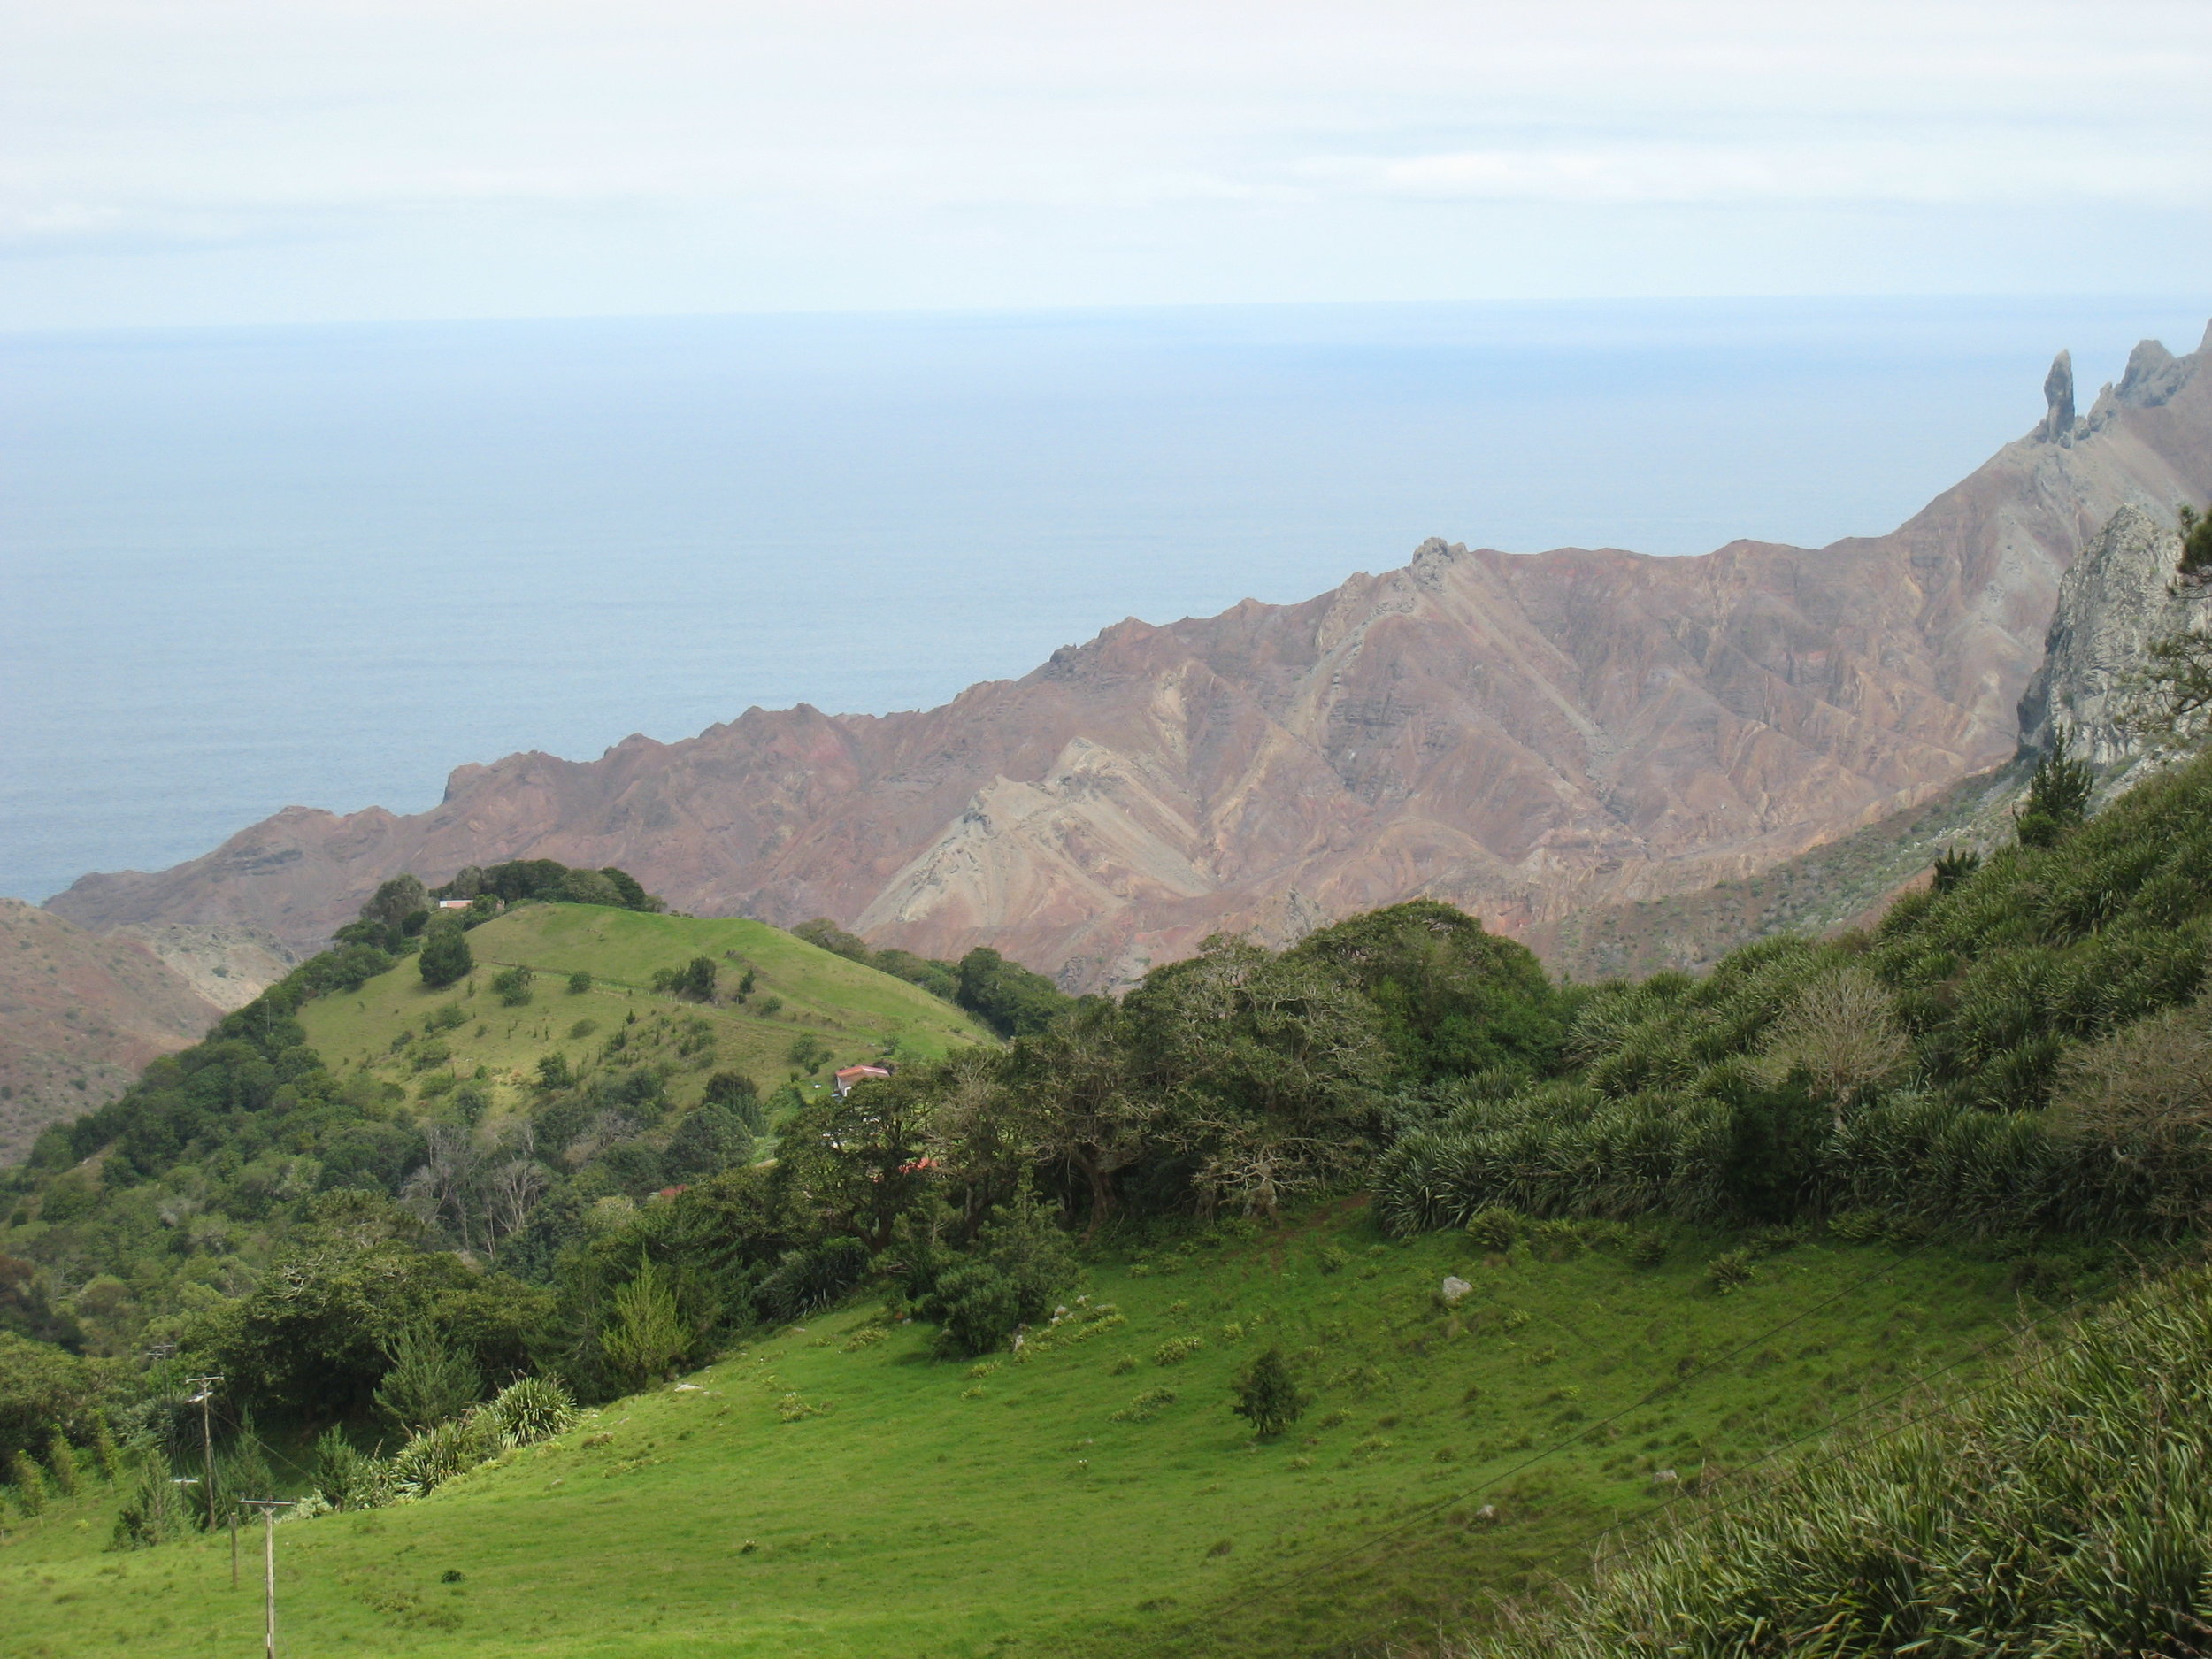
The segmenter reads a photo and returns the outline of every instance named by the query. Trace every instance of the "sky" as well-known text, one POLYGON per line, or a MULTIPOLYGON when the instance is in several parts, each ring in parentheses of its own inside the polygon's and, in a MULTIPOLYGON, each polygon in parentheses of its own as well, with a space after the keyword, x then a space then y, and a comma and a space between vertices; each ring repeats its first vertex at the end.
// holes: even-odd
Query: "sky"
POLYGON ((673 0, 0 0, 0 329, 458 318, 1622 296, 2166 292, 2199 288, 2212 240, 2212 5, 2123 0, 1856 0, 1850 5, 1703 3, 1151 0, 818 0, 774 5, 673 0))

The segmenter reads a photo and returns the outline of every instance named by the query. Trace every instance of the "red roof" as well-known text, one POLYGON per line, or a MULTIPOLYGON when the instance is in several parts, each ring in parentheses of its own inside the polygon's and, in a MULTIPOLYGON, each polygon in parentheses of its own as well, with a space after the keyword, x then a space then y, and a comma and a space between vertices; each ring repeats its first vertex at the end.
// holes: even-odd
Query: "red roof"
POLYGON ((891 1074, 888 1070, 883 1067, 869 1064, 858 1064, 837 1070, 835 1078, 841 1082, 874 1078, 888 1078, 891 1074))

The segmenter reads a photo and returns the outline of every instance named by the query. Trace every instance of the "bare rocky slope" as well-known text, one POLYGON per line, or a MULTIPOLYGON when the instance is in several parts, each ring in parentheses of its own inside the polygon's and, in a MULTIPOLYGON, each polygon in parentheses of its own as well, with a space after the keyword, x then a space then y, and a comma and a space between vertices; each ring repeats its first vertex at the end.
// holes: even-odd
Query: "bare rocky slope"
POLYGON ((0 900, 0 1165, 20 1160, 41 1128, 106 1103, 121 1092, 150 1060, 196 1041, 224 1010, 137 939, 95 934, 19 901, 0 900))
POLYGON ((825 914, 878 941, 942 956, 986 941, 1080 988, 1115 985, 1226 928, 1282 940, 1321 920, 1417 894, 1443 897, 1520 933, 1593 906, 1652 900, 1746 877, 1918 804, 2016 752, 2016 706, 2039 662, 2064 571, 2118 508, 2132 504, 2160 523, 2212 492, 2212 374, 2147 341, 2085 416, 2076 416, 2069 364, 2054 365, 2043 421, 1893 533, 1809 549, 1746 541, 1686 559, 1578 548, 1523 557, 1428 541, 1407 566, 1286 607, 1247 602, 1218 616, 1158 626, 1126 620, 1017 680, 982 683, 939 710, 876 717, 756 710, 674 745, 634 737, 588 764, 531 753, 453 772, 442 803, 420 816, 289 809, 169 872, 87 876, 50 906, 86 928, 249 925, 303 949, 323 939, 384 877, 408 868, 434 881, 463 864, 525 856, 626 867, 682 909, 789 922, 825 914))
POLYGON ((2212 588, 2198 581, 2177 581, 2182 540, 2172 519, 2129 506, 2117 511, 2065 574, 2047 638, 2046 652, 2022 699, 2020 713, 2024 746, 2048 750, 2063 733, 2074 751, 2098 766, 2106 795, 2127 787, 2147 760, 2142 739, 2123 719, 2131 698, 2131 679, 2147 660, 2149 643, 2163 636, 2212 626, 2212 588))

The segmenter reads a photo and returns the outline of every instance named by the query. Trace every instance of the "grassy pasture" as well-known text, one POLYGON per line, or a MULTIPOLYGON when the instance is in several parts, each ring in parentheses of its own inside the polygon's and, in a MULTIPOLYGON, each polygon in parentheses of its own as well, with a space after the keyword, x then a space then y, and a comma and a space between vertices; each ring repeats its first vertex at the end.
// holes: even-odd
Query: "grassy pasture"
POLYGON ((939 1057, 953 1047, 992 1040, 964 1012, 913 986, 835 955, 766 924, 741 918, 697 919, 572 904, 528 904, 472 930, 467 937, 477 965, 466 982, 435 992, 424 987, 411 958, 359 989, 312 1001, 300 1013, 310 1042, 334 1071, 370 1073, 418 1090, 424 1077, 419 1048, 398 1048, 403 1034, 426 1036, 426 1020, 442 1005, 458 1003, 464 1024, 435 1034, 449 1054, 434 1067, 467 1078, 484 1066, 502 1104, 514 1104, 541 1056, 557 1049, 579 1064, 634 1014, 648 1041, 669 1049, 681 1069, 669 1089, 680 1104, 692 1104, 713 1070, 745 1071, 765 1094, 790 1074, 786 1051, 805 1032, 818 1037, 833 1056, 819 1071, 879 1056, 883 1043, 895 1037, 912 1059, 939 1057), (704 1006, 649 991, 655 970, 680 967, 701 954, 717 961, 726 999, 749 967, 757 982, 748 1003, 704 1006), (508 1008, 489 987, 495 972, 520 964, 536 971, 529 1003, 508 1008), (704 1041, 680 1057, 672 1053, 693 1021, 704 1022, 704 1041), (580 969, 594 975, 593 989, 577 995, 565 990, 566 976, 580 969), (783 1004, 772 1016, 761 1011, 770 997, 783 1004))
MULTIPOLYGON (((1993 1342, 2018 1312, 2001 1265, 1942 1252, 1816 1240, 1763 1262, 1752 1281, 1724 1297, 1708 1286, 1703 1264, 1731 1240, 1679 1233, 1663 1264, 1634 1268, 1612 1252, 1484 1256, 1459 1234, 1382 1244, 1358 1204, 1340 1203, 1245 1239, 1229 1232, 1094 1261, 1082 1291, 1125 1319, 1025 1360, 934 1361, 922 1328, 883 1325, 873 1304, 856 1305, 750 1344, 672 1387, 615 1402, 566 1435, 404 1507, 300 1522, 279 1531, 286 1653, 469 1655, 954 1656, 1343 1653, 1351 1642, 1418 1642, 1440 1614, 1586 1563, 1594 1533, 1993 1342), (1316 1399, 1291 1434, 1256 1448, 1228 1408, 1231 1375, 1264 1344, 1282 1346, 1316 1399), (1455 1271, 1475 1289, 1451 1310, 1436 1294, 1455 1271), (1170 1363, 1164 1344, 1194 1337, 1199 1346, 1170 1363)), ((40 1658, 125 1651, 154 1659, 258 1652, 257 1556, 234 1594, 223 1540, 104 1554, 116 1498, 94 1493, 15 1526, 0 1557, 8 1653, 40 1658)))

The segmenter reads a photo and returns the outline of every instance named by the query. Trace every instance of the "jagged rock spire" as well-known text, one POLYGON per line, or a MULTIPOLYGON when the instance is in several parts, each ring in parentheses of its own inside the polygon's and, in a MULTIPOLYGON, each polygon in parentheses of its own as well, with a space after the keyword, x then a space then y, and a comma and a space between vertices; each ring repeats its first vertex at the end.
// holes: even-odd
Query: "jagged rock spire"
POLYGON ((2074 379, 2070 350, 2062 349, 2055 357, 2045 381, 2044 391, 2047 401, 2047 415, 2037 434, 2046 442, 2062 441, 2070 434, 2075 422, 2074 379))

